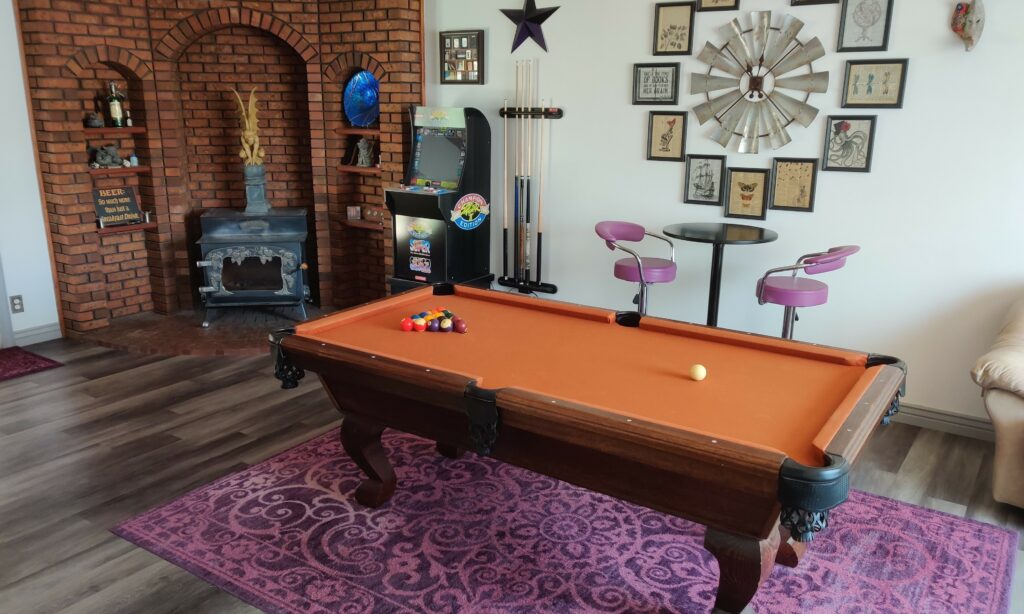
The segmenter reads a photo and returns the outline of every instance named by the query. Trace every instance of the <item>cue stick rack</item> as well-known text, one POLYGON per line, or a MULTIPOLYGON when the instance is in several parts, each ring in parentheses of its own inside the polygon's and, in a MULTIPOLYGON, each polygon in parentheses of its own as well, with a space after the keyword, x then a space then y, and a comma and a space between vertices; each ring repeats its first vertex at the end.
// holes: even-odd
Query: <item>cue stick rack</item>
POLYGON ((522 293, 557 293, 557 286, 542 280, 543 249, 544 165, 550 120, 562 119, 564 111, 538 99, 538 60, 516 61, 516 84, 514 105, 510 106, 506 98, 499 114, 504 120, 503 187, 503 235, 502 274, 498 281, 499 285, 515 289, 522 293), (511 244, 509 238, 510 212, 512 232, 511 244), (510 251, 512 259, 511 276, 509 272, 510 251), (536 211, 536 225, 532 224, 534 211, 536 211), (534 178, 537 184, 534 191, 534 178), (510 144, 512 152, 510 161, 510 144))

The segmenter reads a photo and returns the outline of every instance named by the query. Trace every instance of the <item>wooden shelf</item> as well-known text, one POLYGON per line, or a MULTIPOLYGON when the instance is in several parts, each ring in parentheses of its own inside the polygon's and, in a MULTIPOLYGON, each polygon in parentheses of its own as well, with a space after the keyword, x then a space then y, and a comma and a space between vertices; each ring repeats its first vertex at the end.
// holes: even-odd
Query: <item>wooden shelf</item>
POLYGON ((149 222, 140 224, 117 226, 112 226, 98 229, 97 234, 101 236, 128 233, 139 231, 152 230, 157 229, 158 226, 156 222, 149 222))
POLYGON ((146 134, 146 128, 141 126, 131 126, 133 127, 114 128, 116 127, 93 128, 85 128, 84 133, 86 137, 117 137, 129 135, 146 134))
POLYGON ((125 176, 147 174, 151 173, 151 168, 147 166, 139 166, 135 167, 104 168, 94 169, 90 168, 89 172, 92 177, 104 177, 125 176))
POLYGON ((347 219, 343 221, 344 225, 355 228, 377 231, 383 231, 383 225, 381 224, 361 219, 355 220, 347 219))
POLYGON ((346 126, 345 127, 339 128, 335 130, 336 133, 343 136, 353 135, 366 136, 372 136, 379 137, 381 133, 380 127, 369 127, 365 128, 346 126))
POLYGON ((382 172, 380 168, 376 167, 361 167, 353 165, 338 165, 337 170, 344 173, 349 173, 380 176, 382 172))

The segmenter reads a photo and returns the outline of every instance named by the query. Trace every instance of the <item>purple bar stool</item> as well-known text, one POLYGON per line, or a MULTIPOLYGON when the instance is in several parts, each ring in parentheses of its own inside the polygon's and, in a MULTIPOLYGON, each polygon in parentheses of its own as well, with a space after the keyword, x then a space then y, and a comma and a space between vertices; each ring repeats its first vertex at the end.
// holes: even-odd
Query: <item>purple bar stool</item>
POLYGON ((631 256, 616 261, 614 265, 614 277, 639 284, 639 291, 633 302, 638 305, 638 312, 642 315, 646 315, 648 286, 652 284, 672 282, 676 276, 677 268, 674 259, 674 246, 671 240, 660 235, 646 231, 644 227, 634 223, 618 221, 602 221, 595 226, 595 231, 605 242, 608 249, 624 251, 631 256), (661 240, 668 244, 670 249, 670 259, 642 257, 635 251, 619 244, 619 241, 641 242, 646 236, 661 240))
POLYGON ((792 339, 794 323, 797 319, 796 308, 820 305, 826 303, 828 298, 828 286, 819 281, 797 276, 798 271, 803 271, 811 276, 832 271, 842 268, 846 262, 846 258, 860 251, 860 246, 850 246, 833 247, 829 251, 802 256, 795 265, 769 270, 757 283, 757 295, 759 304, 771 303, 785 306, 782 338, 792 339), (786 271, 793 271, 791 276, 772 276, 786 271))

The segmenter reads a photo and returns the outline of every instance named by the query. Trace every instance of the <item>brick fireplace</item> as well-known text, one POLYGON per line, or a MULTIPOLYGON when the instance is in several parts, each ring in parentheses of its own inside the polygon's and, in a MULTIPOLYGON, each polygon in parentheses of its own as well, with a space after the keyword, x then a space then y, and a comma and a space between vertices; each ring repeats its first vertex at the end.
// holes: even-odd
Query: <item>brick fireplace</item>
POLYGON ((197 268, 201 215, 208 211, 244 208, 236 109, 230 87, 245 92, 256 86, 260 102, 261 136, 266 148, 267 196, 273 206, 305 209, 309 234, 304 253, 312 298, 325 307, 351 305, 383 295, 390 266, 390 221, 383 207, 382 185, 400 181, 408 148, 404 109, 422 100, 422 29, 420 0, 230 2, 219 0, 16 0, 65 332, 74 334, 106 328, 116 321, 146 313, 171 314, 197 309, 204 274, 197 268), (349 159, 356 140, 345 124, 340 97, 347 79, 364 68, 381 80, 381 172, 353 173, 339 168, 349 159), (119 228, 98 229, 92 207, 93 187, 135 186, 142 208, 152 213, 152 223, 125 231, 119 228), (126 93, 135 128, 129 133, 84 129, 82 121, 107 81, 117 81, 126 93), (86 145, 117 143, 123 153, 136 152, 141 166, 118 173, 89 171, 86 145), (377 215, 381 225, 346 221, 348 205, 362 205, 368 219, 377 215))

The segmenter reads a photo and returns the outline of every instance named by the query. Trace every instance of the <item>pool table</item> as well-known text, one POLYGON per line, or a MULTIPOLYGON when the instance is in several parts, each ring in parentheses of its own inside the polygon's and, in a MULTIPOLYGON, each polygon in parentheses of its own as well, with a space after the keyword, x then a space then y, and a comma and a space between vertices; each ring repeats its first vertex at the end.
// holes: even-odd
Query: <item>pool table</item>
POLYGON ((461 286, 443 284, 401 294, 323 317, 271 335, 277 374, 284 387, 295 387, 307 370, 316 372, 343 419, 341 433, 342 446, 368 477, 354 492, 360 505, 381 506, 393 495, 397 479, 380 443, 383 430, 389 427, 435 440, 440 453, 455 458, 467 449, 628 501, 707 525, 705 547, 717 558, 721 572, 715 611, 741 612, 777 563, 795 566, 815 533, 827 527, 829 510, 847 499, 850 467, 875 427, 896 411, 905 381, 905 366, 897 359, 708 327, 461 286), (440 305, 467 321, 468 334, 403 332, 399 320, 440 305), (689 378, 690 366, 703 363, 709 375, 701 382, 689 378))

